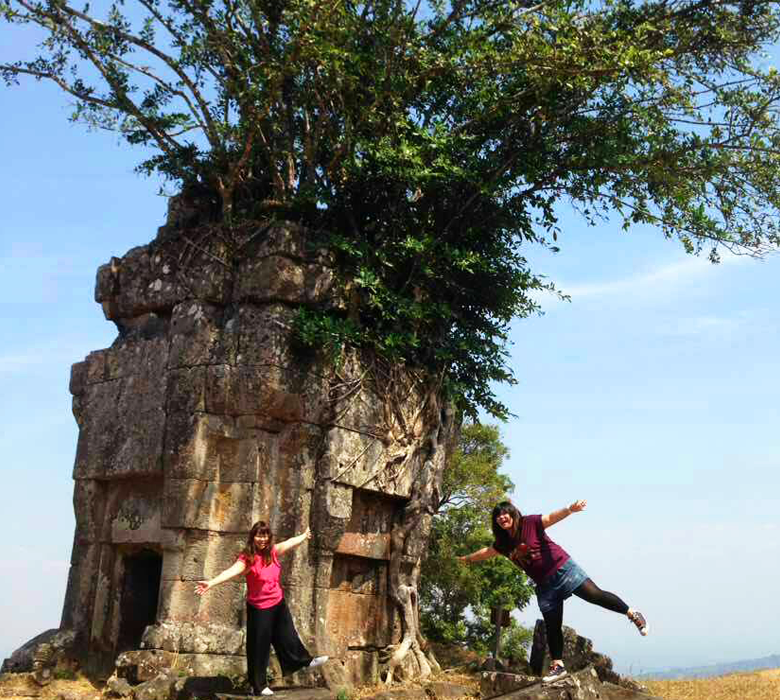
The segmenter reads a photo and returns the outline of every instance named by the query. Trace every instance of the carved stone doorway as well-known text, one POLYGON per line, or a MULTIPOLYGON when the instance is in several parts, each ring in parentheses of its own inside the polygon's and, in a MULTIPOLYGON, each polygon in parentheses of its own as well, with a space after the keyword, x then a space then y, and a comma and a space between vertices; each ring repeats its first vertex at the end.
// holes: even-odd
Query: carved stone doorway
POLYGON ((124 554, 124 572, 120 597, 119 614, 119 630, 117 638, 117 653, 140 648, 143 632, 148 625, 154 624, 156 619, 162 568, 162 554, 147 548, 124 554))

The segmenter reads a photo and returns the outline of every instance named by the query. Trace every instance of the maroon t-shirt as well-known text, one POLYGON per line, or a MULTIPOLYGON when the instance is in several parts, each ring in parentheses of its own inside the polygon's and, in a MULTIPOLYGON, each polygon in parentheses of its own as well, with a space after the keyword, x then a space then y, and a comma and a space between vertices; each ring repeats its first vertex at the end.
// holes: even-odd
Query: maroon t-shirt
POLYGON ((570 557, 567 552, 548 537, 542 523, 542 515, 523 515, 521 523, 521 530, 518 544, 506 551, 499 547, 497 541, 492 545, 495 550, 506 556, 527 574, 535 583, 540 584, 548 577, 556 572, 570 557))

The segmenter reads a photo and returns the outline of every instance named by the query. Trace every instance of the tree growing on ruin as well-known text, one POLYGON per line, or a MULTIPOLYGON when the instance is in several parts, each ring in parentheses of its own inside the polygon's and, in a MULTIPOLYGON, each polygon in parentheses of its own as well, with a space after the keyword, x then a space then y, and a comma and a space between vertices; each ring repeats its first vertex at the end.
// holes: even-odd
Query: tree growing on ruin
MULTIPOLYGON (((198 213, 197 220, 231 245, 231 232, 247 221, 292 220, 303 223, 332 258, 347 303, 300 308, 295 328, 302 343, 328 351, 337 363, 346 347, 366 350, 390 367, 403 365, 425 381, 435 406, 444 398, 472 417, 482 410, 502 419, 508 411, 495 394, 495 383, 515 381, 505 348, 510 321, 539 311, 534 294, 553 285, 526 264, 527 245, 557 247, 557 205, 568 201, 589 225, 613 213, 629 226, 649 223, 693 253, 706 253, 715 262, 723 249, 757 256, 779 245, 780 190, 778 108, 780 76, 760 61, 761 50, 779 37, 780 9, 768 0, 542 0, 538 2, 479 0, 130 0, 81 6, 67 0, 0 0, 0 14, 10 25, 33 25, 42 36, 37 55, 0 65, 6 84, 35 79, 54 82, 74 104, 72 118, 93 128, 112 129, 151 154, 137 168, 169 178, 198 213)), ((402 547, 405 533, 433 515, 435 492, 416 493, 394 535, 402 547)), ((415 576, 394 590, 405 625, 414 625, 415 576)), ((404 629, 406 651, 419 630, 404 629)), ((442 448, 432 437, 431 452, 442 448)))
POLYGON ((706 252, 715 260, 723 247, 756 255, 778 244, 778 73, 760 63, 759 52, 778 37, 779 10, 769 0, 553 0, 534 2, 371 0, 357 3, 326 0, 142 0, 78 6, 66 0, 3 0, 0 10, 7 23, 38 26, 42 40, 36 57, 0 65, 7 84, 33 78, 55 82, 73 102, 73 120, 119 132, 132 145, 143 144, 153 150, 138 170, 163 174, 200 203, 205 216, 229 226, 242 219, 291 218, 310 224, 337 259, 353 303, 349 309, 302 311, 297 328, 305 342, 338 351, 345 346, 371 347, 381 355, 429 371, 468 414, 482 408, 501 418, 508 413, 494 393, 494 382, 513 382, 505 347, 509 321, 538 311, 532 293, 551 284, 528 267, 522 251, 529 244, 555 247, 558 230, 556 204, 568 200, 589 224, 616 212, 627 226, 648 222, 692 252, 706 252))

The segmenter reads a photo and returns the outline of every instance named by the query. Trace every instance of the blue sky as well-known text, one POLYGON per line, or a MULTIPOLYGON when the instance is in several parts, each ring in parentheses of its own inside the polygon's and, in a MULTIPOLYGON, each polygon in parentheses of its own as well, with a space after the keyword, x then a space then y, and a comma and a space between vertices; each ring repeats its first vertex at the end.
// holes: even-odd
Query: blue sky
MULTIPOLYGON (((529 248, 531 262, 573 297, 570 304, 543 296, 544 315, 513 324, 512 364, 521 383, 500 393, 517 417, 501 428, 512 453, 506 469, 517 486, 514 499, 524 512, 547 512, 584 497, 589 507, 549 531, 603 588, 614 591, 647 614, 652 635, 643 640, 625 620, 577 600, 567 603, 565 620, 613 658, 621 672, 694 665, 780 653, 776 629, 780 604, 775 594, 780 576, 780 531, 777 512, 780 458, 778 352, 780 348, 779 257, 761 261, 727 258, 719 267, 689 256, 650 227, 623 233, 616 224, 589 229, 570 212, 563 210, 559 255, 529 248)), ((0 138, 0 320, 4 329, 0 358, 0 443, 6 487, 0 490, 0 659, 38 632, 59 624, 74 526, 71 476, 77 433, 68 391, 70 365, 113 341, 116 332, 93 299, 95 271, 101 263, 151 239, 164 218, 165 200, 156 194, 159 184, 131 172, 141 157, 107 133, 91 133, 68 122, 68 101, 50 86, 30 81, 13 91, 0 86, 4 117, 0 138)), ((519 617, 530 625, 538 617, 534 602, 519 617)), ((14 51, 27 39, 16 34, 1 52, 14 51)))

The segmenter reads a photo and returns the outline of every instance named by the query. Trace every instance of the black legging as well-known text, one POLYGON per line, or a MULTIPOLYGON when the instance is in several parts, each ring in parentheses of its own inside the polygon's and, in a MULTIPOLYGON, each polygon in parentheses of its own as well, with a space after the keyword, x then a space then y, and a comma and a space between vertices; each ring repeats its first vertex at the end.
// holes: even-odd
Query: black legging
MULTIPOLYGON (((628 612, 629 608, 623 600, 613 593, 601 590, 589 577, 572 593, 578 597, 588 602, 624 615, 628 612)), ((563 601, 556 608, 543 614, 546 627, 548 645, 552 660, 562 659, 563 647, 563 634, 562 630, 563 614, 563 601)))
POLYGON ((307 666, 312 661, 312 657, 303 645, 295 629, 293 621, 285 601, 283 600, 269 609, 259 609, 247 603, 247 623, 246 646, 248 680, 257 696, 267 685, 267 669, 271 645, 273 645, 284 676, 307 666))

